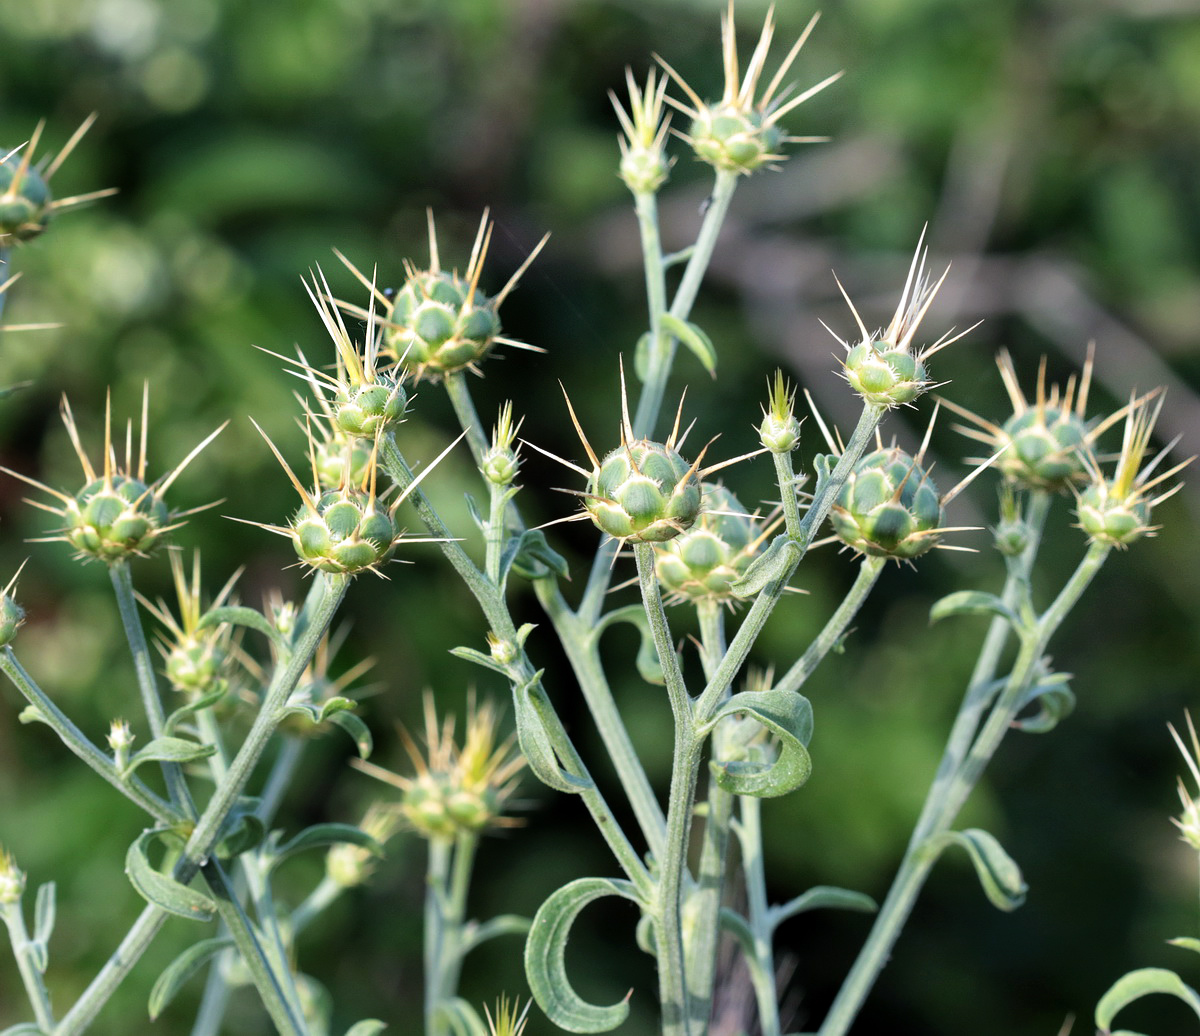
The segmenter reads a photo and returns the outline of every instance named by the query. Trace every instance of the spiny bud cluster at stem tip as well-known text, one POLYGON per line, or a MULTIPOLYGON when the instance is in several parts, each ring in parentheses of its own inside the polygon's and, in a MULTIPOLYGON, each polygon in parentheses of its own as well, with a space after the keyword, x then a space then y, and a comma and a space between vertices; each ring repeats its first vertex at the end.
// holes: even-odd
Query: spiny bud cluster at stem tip
MULTIPOLYGON (((328 852, 326 858, 326 872, 329 878, 342 888, 349 888, 364 884, 373 874, 378 857, 368 848, 350 843, 336 843, 328 852)), ((370 804, 359 827, 382 846, 395 834, 401 823, 400 814, 394 805, 377 801, 370 804)))
POLYGON ((8 851, 0 847, 0 905, 14 904, 20 901, 25 885, 26 876, 17 866, 13 857, 8 851))
POLYGON ((800 442, 801 424, 794 414, 795 389, 786 383, 782 371, 777 369, 773 381, 769 383, 769 395, 767 405, 763 407, 763 418, 759 426, 759 435, 762 445, 773 453, 789 452, 797 448, 800 442))
POLYGON ((480 471, 488 482, 499 487, 510 486, 516 478, 521 463, 519 452, 514 446, 522 421, 513 422, 512 404, 510 400, 504 404, 499 413, 493 432, 490 444, 483 456, 480 465, 480 471))
POLYGON ((25 623, 25 610, 13 599, 18 580, 26 562, 23 561, 21 565, 0 594, 0 647, 4 647, 12 643, 16 636, 18 629, 25 623))
MULTIPOLYGON (((1178 791, 1183 810, 1180 818, 1172 818, 1172 822, 1180 831, 1182 840, 1195 850, 1200 852, 1200 806, 1187 790, 1182 778, 1178 779, 1178 791)), ((1185 712, 1190 745, 1186 744, 1173 725, 1168 724, 1168 728, 1199 790, 1200 788, 1200 742, 1190 714, 1185 712)))

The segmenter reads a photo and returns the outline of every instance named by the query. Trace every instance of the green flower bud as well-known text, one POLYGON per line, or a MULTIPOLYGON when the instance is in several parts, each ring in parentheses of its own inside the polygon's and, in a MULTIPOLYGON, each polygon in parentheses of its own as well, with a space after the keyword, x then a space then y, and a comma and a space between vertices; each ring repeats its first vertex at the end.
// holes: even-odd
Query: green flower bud
POLYGON ((372 455, 371 447, 366 439, 354 438, 335 432, 327 438, 313 438, 313 466, 320 489, 335 490, 343 485, 361 485, 366 480, 372 455))
POLYGON ((356 574, 379 565, 392 554, 399 533, 388 511, 379 507, 373 495, 351 485, 340 490, 323 494, 313 508, 306 501, 297 511, 290 528, 296 552, 306 563, 322 571, 333 573, 356 574))
POLYGON ((765 448, 773 453, 785 453, 795 449, 800 443, 801 424, 794 415, 794 389, 788 388, 781 370, 777 370, 770 390, 768 403, 763 409, 763 419, 759 427, 760 441, 765 448))
POLYGON ((0 848, 0 905, 14 904, 20 901, 25 886, 26 878, 25 874, 16 866, 14 858, 6 851, 0 848))
POLYGON ((0 597, 0 647, 6 646, 14 640, 18 629, 25 622, 25 612, 9 595, 7 591, 0 597))
POLYGON ((373 380, 365 383, 339 385, 337 396, 333 404, 334 421, 340 430, 351 436, 369 439, 400 422, 404 416, 407 397, 399 381, 385 373, 375 372, 373 380))
POLYGON ((227 636, 219 630, 207 628, 190 635, 186 635, 173 642, 166 653, 164 671, 173 689, 181 693, 197 697, 214 688, 229 658, 226 648, 227 636))
POLYGON ((1078 494, 1076 512, 1080 526, 1091 539, 1118 547, 1125 547, 1151 532, 1153 528, 1150 524, 1151 502, 1140 495, 1125 495, 1115 491, 1115 487, 1107 481, 1099 480, 1088 486, 1078 494))
POLYGON ((484 454, 479 470, 490 483, 502 487, 510 485, 515 479, 520 466, 520 460, 516 452, 510 448, 499 446, 493 446, 484 454))
POLYGON ((703 510, 698 520, 686 531, 656 548, 656 575, 672 603, 706 600, 733 601, 730 586, 741 577, 756 554, 761 538, 754 519, 731 492, 720 484, 703 484, 703 510))
POLYGON ((936 488, 916 460, 897 446, 875 451, 861 458, 842 489, 830 515, 835 535, 855 551, 873 556, 907 560, 925 553, 939 542, 937 531, 944 524, 944 512, 936 488))
POLYGON ((501 329, 494 301, 456 274, 442 271, 417 271, 412 274, 395 296, 385 335, 386 347, 419 377, 436 378, 477 365, 489 354, 501 329))
POLYGON ((589 479, 583 504, 594 523, 615 539, 639 542, 663 542, 671 539, 692 526, 700 514, 702 497, 699 479, 694 469, 672 448, 643 438, 614 449, 603 460, 589 479))
POLYGON ((53 201, 49 186, 33 167, 23 167, 23 160, 14 154, 0 164, 0 248, 6 248, 15 243, 28 241, 41 234, 47 228, 53 209, 53 201))
POLYGON ((718 169, 739 174, 749 174, 769 163, 781 159, 778 150, 783 140, 783 135, 778 126, 761 112, 756 110, 747 111, 732 105, 719 105, 714 108, 703 107, 693 121, 688 134, 694 152, 699 159, 718 169))
POLYGON ((919 358, 904 348, 887 341, 864 341, 850 348, 845 361, 845 373, 850 384, 865 401, 878 405, 893 407, 911 402, 924 392, 929 383, 924 365, 919 358))
POLYGON ((619 165, 619 175, 633 194, 651 194, 657 192, 668 179, 671 163, 660 146, 652 146, 648 148, 636 147, 624 148, 619 165))
POLYGON ((1032 537, 1032 530, 1027 523, 1019 519, 1003 520, 993 531, 995 547, 1001 553, 1007 557, 1015 557, 1021 555, 1028 547, 1032 537))
POLYGON ((1084 455, 1088 434, 1088 427, 1081 415, 1070 409, 1044 405, 1015 413, 1005 422, 997 439, 997 446, 1009 445, 996 462, 1008 480, 1024 488, 1060 491, 1087 476, 1084 455))
POLYGON ((171 519, 166 504, 146 484, 135 478, 115 474, 107 478, 98 478, 87 484, 62 510, 68 525, 62 530, 64 539, 76 549, 81 557, 98 559, 111 563, 149 554, 161 539, 171 519))

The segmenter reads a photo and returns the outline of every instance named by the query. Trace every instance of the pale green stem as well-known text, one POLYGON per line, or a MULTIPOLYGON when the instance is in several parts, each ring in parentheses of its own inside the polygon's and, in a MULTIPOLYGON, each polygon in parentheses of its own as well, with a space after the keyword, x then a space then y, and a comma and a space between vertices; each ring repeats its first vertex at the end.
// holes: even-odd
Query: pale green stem
POLYGON ((0 653, 0 669, 54 730, 69 749, 110 784, 165 827, 179 822, 182 818, 172 805, 163 800, 134 775, 125 780, 120 777, 113 761, 90 741, 41 689, 19 663, 10 647, 6 646, 0 653))
MULTIPOLYGON (((733 807, 733 796, 718 785, 711 773, 708 780, 702 845, 695 888, 689 894, 693 901, 688 906, 691 929, 686 951, 692 1025, 702 1033, 711 1016, 719 935, 719 918, 726 874, 730 825, 733 807)), ((695 605, 700 625, 701 661, 707 676, 714 672, 725 650, 724 611, 718 602, 704 599, 695 605)))
MULTIPOLYGON (((158 738, 163 735, 165 719, 151 655, 138 612, 129 564, 125 559, 109 565, 109 572, 116 596, 119 611, 134 662, 137 679, 147 720, 153 737, 158 738)), ((190 817, 195 817, 196 811, 179 763, 161 762, 161 767, 169 797, 175 806, 190 817)))
POLYGON ((780 1036, 780 1023, 775 978, 775 965, 773 951, 774 924, 767 896, 762 845, 761 814, 761 800, 753 796, 738 796, 740 820, 738 833, 747 898, 748 921, 753 935, 754 951, 758 966, 749 968, 759 1013, 759 1025, 762 1036, 780 1036))
POLYGON ((448 839, 430 839, 425 911, 425 1004, 426 1036, 450 1036, 450 1026, 438 1022, 438 1009, 456 997, 463 956, 463 928, 470 877, 479 836, 465 831, 452 842, 448 839))
POLYGON ((135 965, 170 915, 157 907, 147 904, 117 948, 84 992, 52 1031, 52 1036, 77 1036, 87 1030, 101 1009, 135 965))
POLYGON ((820 1030, 820 1036, 844 1036, 886 962, 938 855, 931 839, 949 829, 1010 727, 1037 672, 1037 666, 1048 642, 1098 571, 1112 547, 1094 543, 1053 603, 1038 620, 1035 628, 1022 635, 1020 651, 1005 685, 972 746, 945 789, 939 808, 926 825, 918 825, 893 883, 860 954, 848 974, 820 1030))
POLYGON ((483 457, 489 446, 489 441, 477 411, 464 374, 462 371, 446 376, 443 383, 459 424, 465 433, 469 448, 477 466, 481 466, 483 457))
POLYGON ((328 875, 324 875, 319 883, 305 899, 292 911, 290 921, 294 934, 298 935, 321 913, 326 909, 345 891, 344 887, 332 879, 328 875))
POLYGON ((654 569, 653 546, 648 543, 636 543, 634 549, 643 601, 651 632, 664 674, 675 725, 672 773, 668 804, 665 853, 659 867, 657 905, 657 949, 663 1036, 690 1036, 692 1031, 682 927, 682 900, 687 864, 687 853, 702 744, 702 739, 697 736, 691 701, 686 689, 666 618, 654 569))
POLYGON ((38 1027, 45 1033, 52 1032, 55 1024, 49 996, 40 972, 34 960, 32 943, 29 938, 19 898, 13 902, 6 902, 0 905, 8 931, 11 946, 28 1000, 33 1010, 38 1027))
POLYGON ((801 538, 801 524, 796 489, 796 480, 790 451, 778 452, 772 451, 772 458, 776 472, 776 479, 781 495, 781 504, 787 535, 795 541, 801 538))
POLYGON ((793 541, 793 557, 782 573, 759 592, 718 668, 697 700, 695 714, 699 723, 704 724, 714 712, 723 689, 729 686, 740 669, 808 547, 833 505, 851 471, 864 451, 884 411, 881 407, 865 404, 855 431, 829 477, 817 485, 814 499, 800 524, 799 537, 793 541))
POLYGON ((868 557, 863 558, 856 580, 839 606, 827 622, 825 626, 803 655, 775 685, 776 689, 798 692, 807 679, 825 657, 839 642, 875 585, 886 563, 886 558, 868 557))
POLYGON ((224 951, 210 966, 201 1000, 190 1036, 219 1036, 220 1031, 232 992, 223 972, 220 962, 228 951, 224 951))

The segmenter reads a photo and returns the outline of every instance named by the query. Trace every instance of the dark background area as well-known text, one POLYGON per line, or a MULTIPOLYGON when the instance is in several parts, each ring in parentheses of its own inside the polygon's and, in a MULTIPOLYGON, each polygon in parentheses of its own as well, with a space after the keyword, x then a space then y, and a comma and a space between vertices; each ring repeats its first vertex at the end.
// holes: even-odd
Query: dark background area
MULTIPOLYGON (((117 185, 118 196, 64 217, 18 253, 6 322, 61 321, 60 329, 0 336, 0 384, 33 383, 0 405, 0 463, 74 491, 81 475, 56 411, 65 391, 97 459, 107 385, 122 421, 151 383, 151 466, 164 471, 225 418, 233 423, 176 484, 177 507, 224 499, 175 538, 200 549, 213 591, 243 563, 242 600, 304 591, 286 541, 222 517, 281 523, 295 506, 294 492, 248 421, 252 415, 299 465, 294 382, 263 349, 323 356, 329 347, 299 279, 318 262, 341 294, 355 289, 330 247, 398 285, 405 257, 425 263, 424 208, 435 208, 445 264, 463 266, 484 205, 498 221, 484 286, 496 291, 546 230, 553 238, 502 311, 506 332, 547 352, 501 351, 473 387, 485 421, 511 397, 530 441, 576 456, 556 379, 564 383, 593 442, 616 436, 618 354, 629 355, 645 322, 636 228, 616 167, 616 124, 606 94, 662 53, 704 97, 719 93, 718 3, 698 0, 305 0, 273 5, 214 0, 0 0, 0 148, 18 145, 46 117, 45 149, 57 148, 91 110, 100 119, 53 184, 59 196, 117 185)), ((919 232, 928 221, 932 267, 953 266, 926 329, 983 324, 934 360, 933 373, 954 401, 997 419, 1007 406, 992 357, 1007 346, 1030 393, 1040 355, 1061 382, 1097 341, 1095 413, 1120 405, 1134 388, 1170 385, 1160 429, 1183 459, 1200 443, 1200 187, 1200 5, 1182 0, 847 0, 830 6, 794 69, 802 87, 844 67, 846 77, 784 120, 790 132, 831 136, 741 186, 695 316, 720 351, 716 381, 683 355, 668 400, 687 384, 696 442, 721 432, 720 457, 750 450, 767 377, 778 364, 813 393, 827 419, 848 431, 856 411, 821 319, 846 338, 855 328, 830 272, 835 269, 870 326, 887 323, 919 232)), ((1197 703, 1197 489, 1189 488, 1161 508, 1162 534, 1113 557, 1051 648, 1057 668, 1074 673, 1078 711, 1048 737, 1011 736, 963 819, 994 831, 1025 870, 1030 899, 1012 916, 993 911, 964 861, 949 855, 938 868, 855 1031, 899 1036, 1055 1034, 1071 1014, 1086 1034, 1095 1000, 1124 971, 1153 963, 1196 978, 1195 960, 1163 940, 1196 932, 1196 860, 1170 826, 1180 761, 1165 728, 1197 703)), ((978 619, 928 625, 928 606, 951 589, 999 587, 1002 564, 979 531, 957 538, 979 554, 941 552, 885 574, 847 646, 808 683, 817 721, 810 785, 764 811, 772 894, 781 901, 819 883, 883 894, 921 802, 982 633, 978 619)), ((48 973, 58 1006, 69 1004, 111 952, 140 904, 121 867, 141 817, 70 758, 46 728, 18 725, 19 696, 0 689, 0 839, 31 877, 60 883, 60 914, 48 973)), ((377 734, 379 763, 404 768, 393 725, 415 722, 423 688, 458 709, 468 686, 506 693, 447 649, 482 645, 484 623, 433 547, 411 547, 389 582, 358 579, 345 612, 352 631, 334 670, 376 656, 363 713, 377 734)), ((104 568, 75 564, 62 544, 29 546, 54 520, 20 503, 26 487, 0 479, 0 574, 31 556, 18 594, 30 617, 17 646, 23 663, 96 740, 137 701, 104 568)), ((301 966, 335 993, 335 1031, 374 1015, 402 1033, 418 1002, 423 845, 403 835, 372 887, 341 899, 299 943, 301 966)), ((523 826, 485 842, 471 908, 477 916, 532 911, 571 877, 616 873, 580 806, 525 779, 523 826)), ((634 917, 609 909, 583 915, 568 961, 584 995, 611 1002, 635 986, 629 1035, 654 1031, 653 968, 633 946, 634 917)), ((780 934, 797 1030, 816 1028, 869 923, 862 915, 814 913, 790 921, 780 934)), ((812 554, 760 642, 756 662, 790 664, 852 581, 852 560, 829 549, 812 554)), ((350 742, 336 734, 314 740, 281 821, 354 820, 377 788, 345 766, 350 742)), ((614 684, 655 780, 666 783, 668 710, 661 690, 640 683, 620 633, 612 634, 614 684)), ((99 1034, 142 1030, 149 985, 193 933, 174 921, 95 1027, 99 1034)), ((667 247, 689 243, 710 184, 708 173, 676 142, 677 165, 661 199, 667 247)), ((526 991, 516 943, 493 943, 469 960, 462 989, 473 1002, 526 991)), ((423 385, 401 437, 410 459, 431 460, 456 432, 439 388, 423 385)), ((543 621, 529 645, 556 677, 551 690, 590 760, 600 751, 543 621)), ((530 453, 521 502, 533 522, 569 513, 562 469, 530 453)), ((1064 499, 1053 516, 1040 577, 1045 602, 1085 547, 1064 499)), ((427 483, 453 529, 470 527, 462 496, 477 479, 462 449, 427 483)), ((977 451, 943 421, 932 442, 941 487, 955 483, 977 451)), ((1187 1031, 1187 1010, 1167 1001, 1132 1009, 1121 1022, 1161 1033, 1187 1031)), ((956 526, 994 522, 994 479, 984 476, 950 511, 956 526)), ((580 586, 595 537, 577 524, 550 532, 580 586)), ((771 496, 770 465, 759 459, 727 476, 747 504, 771 496)), ((26 1019, 15 967, 0 963, 0 1027, 26 1019)), ((813 12, 785 2, 768 75, 813 12)), ((320 873, 316 856, 281 871, 282 897, 297 901, 320 873)), ((153 599, 171 590, 162 556, 135 568, 138 589, 153 599)), ((886 432, 915 443, 929 417, 929 405, 890 417, 886 432)), ((230 1015, 230 1034, 269 1030, 250 992, 230 1015)), ((746 55, 766 5, 742 0, 737 14, 746 55)), ((185 1034, 194 1000, 183 996, 154 1031, 185 1034)), ((824 448, 809 421, 801 461, 824 448)), ((524 590, 514 611, 537 622, 537 605, 524 590)))

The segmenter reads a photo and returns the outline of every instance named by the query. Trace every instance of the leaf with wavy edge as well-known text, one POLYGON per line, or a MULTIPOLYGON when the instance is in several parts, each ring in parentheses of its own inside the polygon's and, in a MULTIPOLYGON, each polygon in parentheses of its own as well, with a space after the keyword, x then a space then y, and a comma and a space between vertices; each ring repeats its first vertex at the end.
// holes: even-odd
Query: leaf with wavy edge
POLYGON ((192 888, 157 870, 151 864, 148 857, 148 844, 164 832, 159 828, 142 833, 131 845, 126 856, 125 871, 138 893, 151 904, 177 916, 193 920, 210 921, 216 909, 216 903, 210 896, 192 888))
POLYGON ((572 794, 583 792, 593 786, 590 780, 582 780, 566 772, 560 765, 545 727, 545 714, 551 707, 541 684, 542 671, 538 670, 525 684, 513 684, 514 711, 519 744, 532 772, 544 783, 556 790, 572 794))
POLYGON ((994 836, 982 829, 967 829, 963 831, 946 831, 925 842, 928 851, 938 855, 951 844, 961 845, 968 853, 986 896, 999 910, 1012 911, 1024 903, 1027 887, 1019 867, 994 836))
POLYGON ((735 694, 707 721, 698 727, 699 736, 707 736, 722 718, 740 714, 748 714, 778 738, 778 757, 770 765, 746 761, 710 762, 710 768, 718 784, 729 793, 762 797, 777 797, 796 789, 806 782, 813 767, 806 747, 812 735, 813 718, 811 705, 805 697, 792 691, 774 689, 765 691, 751 691, 735 694))

